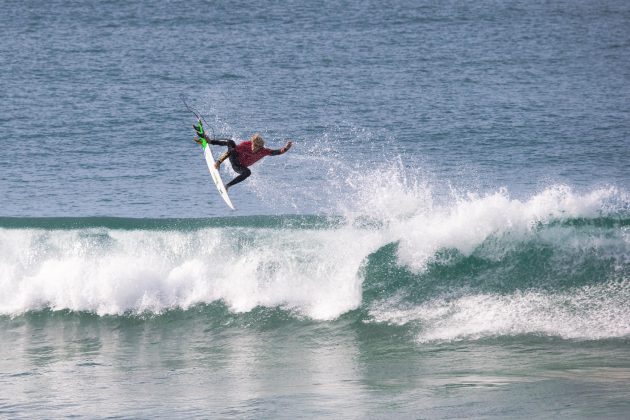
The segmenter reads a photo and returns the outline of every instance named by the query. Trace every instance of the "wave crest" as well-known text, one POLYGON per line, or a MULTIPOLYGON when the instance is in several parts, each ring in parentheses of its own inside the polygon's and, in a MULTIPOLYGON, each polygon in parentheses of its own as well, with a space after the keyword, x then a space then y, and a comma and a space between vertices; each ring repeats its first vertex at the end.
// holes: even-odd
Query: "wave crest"
MULTIPOLYGON (((576 305, 590 305, 589 301, 609 297, 612 303, 630 303, 628 286, 630 243, 627 197, 613 187, 596 189, 581 195, 564 186, 551 187, 527 199, 511 198, 506 189, 485 195, 469 194, 438 203, 426 185, 396 176, 362 182, 350 205, 341 210, 342 218, 274 217, 257 216, 217 221, 88 220, 0 220, 0 315, 15 315, 44 308, 94 312, 101 315, 149 312, 153 313, 221 301, 234 313, 248 312, 259 306, 284 308, 295 315, 328 321, 361 307, 369 322, 395 322, 394 312, 432 311, 454 313, 464 306, 517 309, 526 295, 531 302, 547 299, 539 309, 547 311, 560 310, 563 299, 577 295, 576 305), (602 287, 602 294, 579 292, 590 287, 602 287)), ((611 323, 628 322, 620 311, 611 311, 611 323)), ((598 328, 610 335, 623 334, 624 329, 598 328)), ((417 317, 420 323, 437 322, 435 316, 417 317)), ((586 311, 581 319, 605 319, 586 311)), ((531 331, 514 324, 510 331, 531 331)), ((474 325, 468 325, 469 336, 473 336, 474 325)))

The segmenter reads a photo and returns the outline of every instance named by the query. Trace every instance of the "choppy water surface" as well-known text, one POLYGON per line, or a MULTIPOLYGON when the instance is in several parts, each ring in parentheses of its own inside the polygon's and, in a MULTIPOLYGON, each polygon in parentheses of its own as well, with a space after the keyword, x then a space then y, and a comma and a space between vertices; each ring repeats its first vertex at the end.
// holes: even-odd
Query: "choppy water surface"
POLYGON ((376 2, 211 3, 191 1, 151 3, 10 1, 3 3, 0 88, 0 343, 0 414, 6 417, 340 417, 344 418, 541 417, 625 417, 630 408, 630 240, 629 160, 630 140, 630 7, 623 1, 533 2, 521 5, 488 2, 376 2), (191 117, 178 98, 181 93, 202 112, 218 134, 239 139, 260 131, 273 148, 292 137, 296 145, 286 156, 270 157, 253 167, 252 178, 230 191, 238 212, 229 211, 213 188, 198 147, 192 142, 191 117))

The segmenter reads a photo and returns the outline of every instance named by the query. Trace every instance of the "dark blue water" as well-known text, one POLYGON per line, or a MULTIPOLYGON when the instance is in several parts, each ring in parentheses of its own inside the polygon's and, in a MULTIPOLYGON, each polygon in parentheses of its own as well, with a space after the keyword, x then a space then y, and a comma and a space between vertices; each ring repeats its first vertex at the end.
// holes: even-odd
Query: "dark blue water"
POLYGON ((436 191, 449 184, 478 192, 507 186, 513 194, 527 194, 557 182, 587 189, 599 184, 628 185, 628 158, 630 78, 630 12, 624 1, 509 4, 490 2, 401 2, 385 6, 378 2, 302 2, 251 4, 88 2, 6 2, 2 20, 2 114, 0 122, 3 136, 2 175, 3 215, 19 216, 97 215, 180 217, 228 214, 209 183, 200 157, 191 140, 190 119, 178 97, 183 93, 214 123, 217 132, 242 139, 260 130, 273 148, 283 145, 286 137, 297 141, 291 154, 255 166, 255 178, 232 193, 240 211, 245 214, 328 211, 338 197, 330 197, 330 179, 353 177, 338 166, 373 172, 373 162, 400 160, 410 170, 423 169, 436 191))
MULTIPOLYGON (((551 417, 625 417, 628 410, 630 305, 630 5, 625 1, 439 2, 204 2, 191 0, 160 2, 86 1, 4 1, 0 18, 0 284, 0 414, 10 417, 111 416, 140 417, 551 417), (194 121, 179 96, 201 111, 217 135, 239 140, 260 132, 273 149, 292 139, 295 147, 282 157, 268 157, 252 167, 253 176, 229 191, 238 211, 229 211, 214 188, 190 126, 194 121)), ((223 179, 236 175, 225 163, 223 179)))

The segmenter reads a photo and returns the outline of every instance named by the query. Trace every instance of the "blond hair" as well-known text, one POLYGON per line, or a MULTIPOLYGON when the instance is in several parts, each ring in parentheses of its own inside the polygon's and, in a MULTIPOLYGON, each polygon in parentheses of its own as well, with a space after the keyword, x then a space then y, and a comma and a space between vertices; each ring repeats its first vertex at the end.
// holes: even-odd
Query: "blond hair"
POLYGON ((255 133, 251 138, 252 143, 257 146, 259 147, 263 147, 264 145, 264 141, 260 133, 255 133))
POLYGON ((265 142, 260 134, 261 133, 257 133, 253 135, 251 140, 253 145, 257 147, 263 147, 265 144, 265 142))

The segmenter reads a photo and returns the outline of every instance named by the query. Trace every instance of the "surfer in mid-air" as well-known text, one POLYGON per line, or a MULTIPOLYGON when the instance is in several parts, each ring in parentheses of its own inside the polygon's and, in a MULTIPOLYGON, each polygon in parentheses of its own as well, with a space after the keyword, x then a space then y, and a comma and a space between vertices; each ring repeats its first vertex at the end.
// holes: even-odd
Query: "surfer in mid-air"
POLYGON ((285 146, 279 149, 271 149, 264 147, 264 141, 259 133, 254 134, 249 141, 241 141, 238 145, 231 139, 210 139, 205 133, 201 123, 192 125, 198 135, 194 140, 201 145, 203 137, 210 144, 214 145, 227 146, 228 150, 219 157, 214 166, 218 170, 222 162, 229 158, 232 167, 239 175, 225 185, 226 190, 232 186, 241 182, 251 175, 251 171, 249 167, 259 160, 266 156, 274 156, 283 154, 290 149, 292 145, 292 141, 288 141, 285 146))

